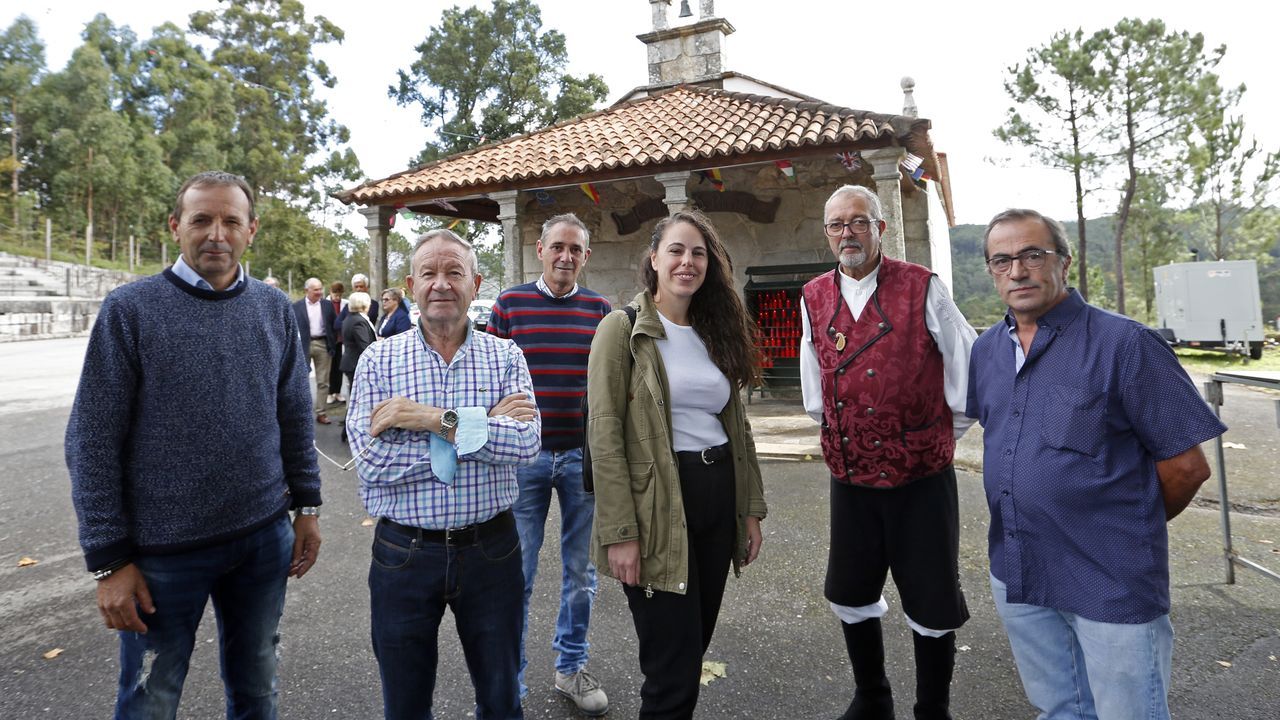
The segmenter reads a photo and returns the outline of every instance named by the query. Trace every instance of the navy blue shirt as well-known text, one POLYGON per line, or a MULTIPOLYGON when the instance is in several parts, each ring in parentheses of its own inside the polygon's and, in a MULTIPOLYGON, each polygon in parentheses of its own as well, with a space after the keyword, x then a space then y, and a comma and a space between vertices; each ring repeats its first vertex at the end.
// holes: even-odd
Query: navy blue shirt
POLYGON ((1073 288, 1068 297, 1042 316, 1024 364, 1017 369, 1018 348, 1010 340, 1011 314, 978 337, 972 352, 967 413, 984 427, 984 484, 991 516, 989 551, 992 575, 1006 584, 1008 601, 1052 608, 1104 623, 1144 623, 1169 612, 1168 546, 1164 505, 1155 465, 1227 430, 1208 407, 1170 349, 1154 331, 1126 317, 1088 305, 1073 288))

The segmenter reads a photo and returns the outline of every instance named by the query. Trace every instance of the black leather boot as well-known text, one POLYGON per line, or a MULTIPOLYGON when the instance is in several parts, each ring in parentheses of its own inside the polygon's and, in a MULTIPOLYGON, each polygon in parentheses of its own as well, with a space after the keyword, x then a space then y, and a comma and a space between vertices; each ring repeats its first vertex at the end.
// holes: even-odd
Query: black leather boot
POLYGON ((938 638, 923 636, 913 631, 913 637, 916 668, 916 702, 914 706, 914 717, 918 720, 952 720, 949 710, 949 691, 954 669, 956 648, 954 631, 938 638))
POLYGON ((894 715, 890 684, 885 672, 884 650, 880 618, 874 618, 853 624, 841 623, 845 640, 855 679, 855 692, 851 704, 839 720, 894 720, 894 715))

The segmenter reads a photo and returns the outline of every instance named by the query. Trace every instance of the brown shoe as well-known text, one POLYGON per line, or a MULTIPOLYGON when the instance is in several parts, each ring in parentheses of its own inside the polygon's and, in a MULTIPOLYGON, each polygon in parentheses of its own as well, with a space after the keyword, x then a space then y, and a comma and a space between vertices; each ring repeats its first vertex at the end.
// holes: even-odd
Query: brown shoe
POLYGON ((316 422, 323 425, 329 425, 332 421, 328 418, 327 414, 322 413, 316 416, 316 422))

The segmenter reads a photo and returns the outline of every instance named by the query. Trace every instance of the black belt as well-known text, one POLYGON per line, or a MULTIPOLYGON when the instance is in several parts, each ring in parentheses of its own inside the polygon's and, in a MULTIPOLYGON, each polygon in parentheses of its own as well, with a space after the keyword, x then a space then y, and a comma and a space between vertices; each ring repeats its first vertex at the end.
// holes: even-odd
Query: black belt
POLYGON ((719 446, 709 448, 699 451, 678 451, 675 453, 678 460, 682 463, 700 463, 706 465, 711 465, 729 458, 730 456, 730 444, 726 443, 719 446))
POLYGON ((320 336, 312 336, 311 339, 313 341, 322 341, 327 339, 326 336, 322 335, 320 336))
POLYGON ((423 541, 458 546, 475 544, 478 540, 488 538, 514 527, 514 517, 509 509, 484 522, 447 530, 425 529, 403 524, 384 517, 379 519, 379 523, 386 528, 406 537, 423 541))

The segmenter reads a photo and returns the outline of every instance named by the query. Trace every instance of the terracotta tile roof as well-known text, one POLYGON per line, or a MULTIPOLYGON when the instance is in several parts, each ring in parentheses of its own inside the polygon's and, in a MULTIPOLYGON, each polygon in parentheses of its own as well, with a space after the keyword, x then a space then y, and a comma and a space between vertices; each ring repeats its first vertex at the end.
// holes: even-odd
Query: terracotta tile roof
POLYGON ((503 189, 528 189, 655 173, 668 169, 727 166, 786 156, 797 150, 819 151, 825 146, 877 146, 901 141, 917 154, 932 159, 927 120, 854 110, 814 101, 802 101, 682 85, 667 92, 621 104, 535 132, 492 143, 383 179, 371 181, 336 195, 342 202, 383 205, 401 198, 457 197, 503 189))

